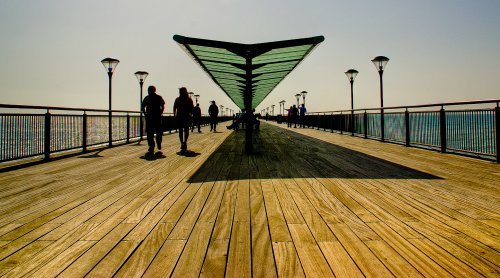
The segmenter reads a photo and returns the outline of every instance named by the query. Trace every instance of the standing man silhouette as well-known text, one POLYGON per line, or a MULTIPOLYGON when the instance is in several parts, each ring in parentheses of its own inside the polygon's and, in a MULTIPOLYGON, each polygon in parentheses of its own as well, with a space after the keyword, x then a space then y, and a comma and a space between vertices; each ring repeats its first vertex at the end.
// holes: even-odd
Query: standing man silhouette
POLYGON ((181 145, 181 151, 183 152, 187 150, 187 142, 189 135, 189 128, 191 124, 191 117, 193 110, 193 101, 189 96, 186 88, 182 86, 179 90, 179 97, 176 98, 174 104, 174 117, 177 123, 179 133, 179 137, 181 145))
POLYGON ((165 104, 164 100, 160 95, 156 94, 156 90, 155 86, 148 86, 148 95, 144 99, 142 103, 142 109, 145 115, 146 121, 146 129, 148 146, 149 146, 148 152, 153 155, 154 151, 155 145, 154 135, 156 132, 156 143, 159 151, 161 150, 161 146, 163 130, 162 131, 161 119, 164 109, 165 104))
POLYGON ((212 103, 209 107, 208 114, 209 112, 210 118, 210 127, 211 127, 210 131, 216 132, 217 119, 219 111, 215 101, 212 101, 212 103))
POLYGON ((200 128, 201 116, 201 110, 198 103, 197 103, 193 110, 193 124, 191 128, 191 132, 193 132, 195 126, 197 126, 198 131, 200 134, 201 130, 200 128))

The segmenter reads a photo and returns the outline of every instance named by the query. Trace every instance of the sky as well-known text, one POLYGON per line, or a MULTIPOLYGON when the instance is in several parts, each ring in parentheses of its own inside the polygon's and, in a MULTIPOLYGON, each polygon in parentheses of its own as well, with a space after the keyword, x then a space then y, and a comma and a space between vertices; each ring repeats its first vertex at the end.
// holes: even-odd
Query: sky
POLYGON ((140 103, 140 86, 133 73, 140 70, 149 72, 144 88, 154 84, 166 102, 166 112, 170 112, 179 87, 186 86, 188 90, 200 95, 200 106, 205 113, 211 100, 235 110, 236 106, 209 77, 172 39, 174 34, 205 39, 244 43, 260 43, 324 35, 325 40, 289 75, 273 90, 257 109, 259 111, 274 104, 277 114, 280 100, 285 100, 287 106, 296 103, 294 95, 307 90, 306 105, 309 111, 325 111, 350 109, 350 85, 344 72, 352 68, 360 71, 354 83, 354 108, 380 107, 379 75, 371 60, 380 55, 390 58, 384 73, 384 106, 393 106, 490 99, 500 99, 500 0, 359 0, 355 1, 321 0, 150 0, 139 1, 119 0, 0 0, 0 103, 13 104, 108 109, 108 77, 100 61, 109 56, 120 60, 113 76, 113 90, 112 109, 138 110, 140 103))

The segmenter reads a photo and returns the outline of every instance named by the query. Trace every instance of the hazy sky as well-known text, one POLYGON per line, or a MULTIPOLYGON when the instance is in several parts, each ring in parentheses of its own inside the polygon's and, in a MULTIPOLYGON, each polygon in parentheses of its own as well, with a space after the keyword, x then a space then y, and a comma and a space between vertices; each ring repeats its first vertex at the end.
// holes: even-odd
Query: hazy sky
POLYGON ((380 103, 378 73, 370 60, 379 55, 387 56, 390 60, 384 73, 384 105, 389 106, 500 98, 500 0, 359 0, 355 1, 319 0, 151 0, 138 1, 118 0, 0 0, 0 103, 76 107, 108 109, 108 79, 100 60, 107 57, 118 58, 120 62, 113 77, 113 109, 137 110, 139 106, 139 84, 133 73, 142 69, 150 73, 145 86, 154 84, 167 103, 167 111, 171 113, 174 98, 178 95, 178 87, 185 86, 191 91, 201 95, 200 102, 205 113, 210 99, 232 108, 237 108, 202 70, 172 39, 173 34, 209 39, 243 43, 257 43, 323 35, 325 39, 264 101, 258 110, 274 104, 276 113, 281 99, 288 105, 296 102, 293 95, 304 90, 309 92, 306 101, 309 111, 350 109, 350 86, 344 72, 352 67, 360 72, 355 81, 354 97, 355 107, 378 107, 380 103))

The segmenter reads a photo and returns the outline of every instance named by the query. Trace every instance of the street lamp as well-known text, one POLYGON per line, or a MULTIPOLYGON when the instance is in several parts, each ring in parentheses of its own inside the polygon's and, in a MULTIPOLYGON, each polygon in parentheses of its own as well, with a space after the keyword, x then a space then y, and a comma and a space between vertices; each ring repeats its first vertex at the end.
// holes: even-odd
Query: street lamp
POLYGON ((297 100, 297 107, 299 107, 299 101, 301 94, 297 93, 296 95, 295 93, 295 96, 297 100))
POLYGON ((305 108, 305 100, 307 93, 306 91, 303 91, 299 94, 301 94, 303 99, 303 104, 305 108))
POLYGON ((140 124, 139 122, 140 131, 139 133, 141 140, 143 136, 143 113, 142 109, 143 91, 143 85, 145 80, 148 75, 148 72, 142 71, 137 71, 135 74, 139 82, 140 86, 140 124))
POLYGON ((225 106, 221 105, 220 104, 221 116, 224 116, 224 107, 225 106))
POLYGON ((280 103, 283 107, 282 113, 284 113, 281 115, 284 115, 285 111, 285 100, 281 100, 283 101, 280 101, 280 103))
POLYGON ((191 99, 193 99, 194 93, 193 92, 189 92, 188 94, 191 99))
POLYGON ((383 106, 384 108, 383 101, 383 72, 385 68, 385 67, 389 60, 387 57, 383 56, 376 56, 372 61, 377 69, 379 73, 380 79, 380 91, 381 111, 381 141, 384 141, 385 130, 384 123, 384 111, 383 106))
POLYGON ((194 95, 196 103, 197 104, 198 104, 198 100, 200 96, 201 95, 198 94, 194 95))
POLYGON ((109 147, 113 146, 112 145, 112 78, 113 72, 119 62, 119 60, 112 58, 106 58, 102 60, 101 61, 101 62, 107 71, 107 72, 109 79, 109 100, 108 129, 109 138, 108 143, 109 147))
POLYGON ((354 135, 354 113, 353 108, 354 110, 353 99, 353 86, 354 80, 356 77, 358 73, 358 71, 354 69, 349 69, 349 70, 345 72, 345 73, 348 78, 350 82, 351 90, 351 122, 350 120, 352 135, 354 135))
POLYGON ((274 116, 274 109, 275 105, 271 105, 271 115, 274 116))

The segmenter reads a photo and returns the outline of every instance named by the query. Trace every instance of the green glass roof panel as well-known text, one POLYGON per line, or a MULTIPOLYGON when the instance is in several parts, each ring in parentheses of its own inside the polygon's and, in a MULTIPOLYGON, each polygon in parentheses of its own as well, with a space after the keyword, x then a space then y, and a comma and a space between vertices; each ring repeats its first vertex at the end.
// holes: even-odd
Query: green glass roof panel
POLYGON ((174 39, 202 68, 211 78, 239 108, 256 108, 285 77, 319 44, 324 40, 323 36, 255 44, 243 44, 192 38, 176 35, 174 39))

